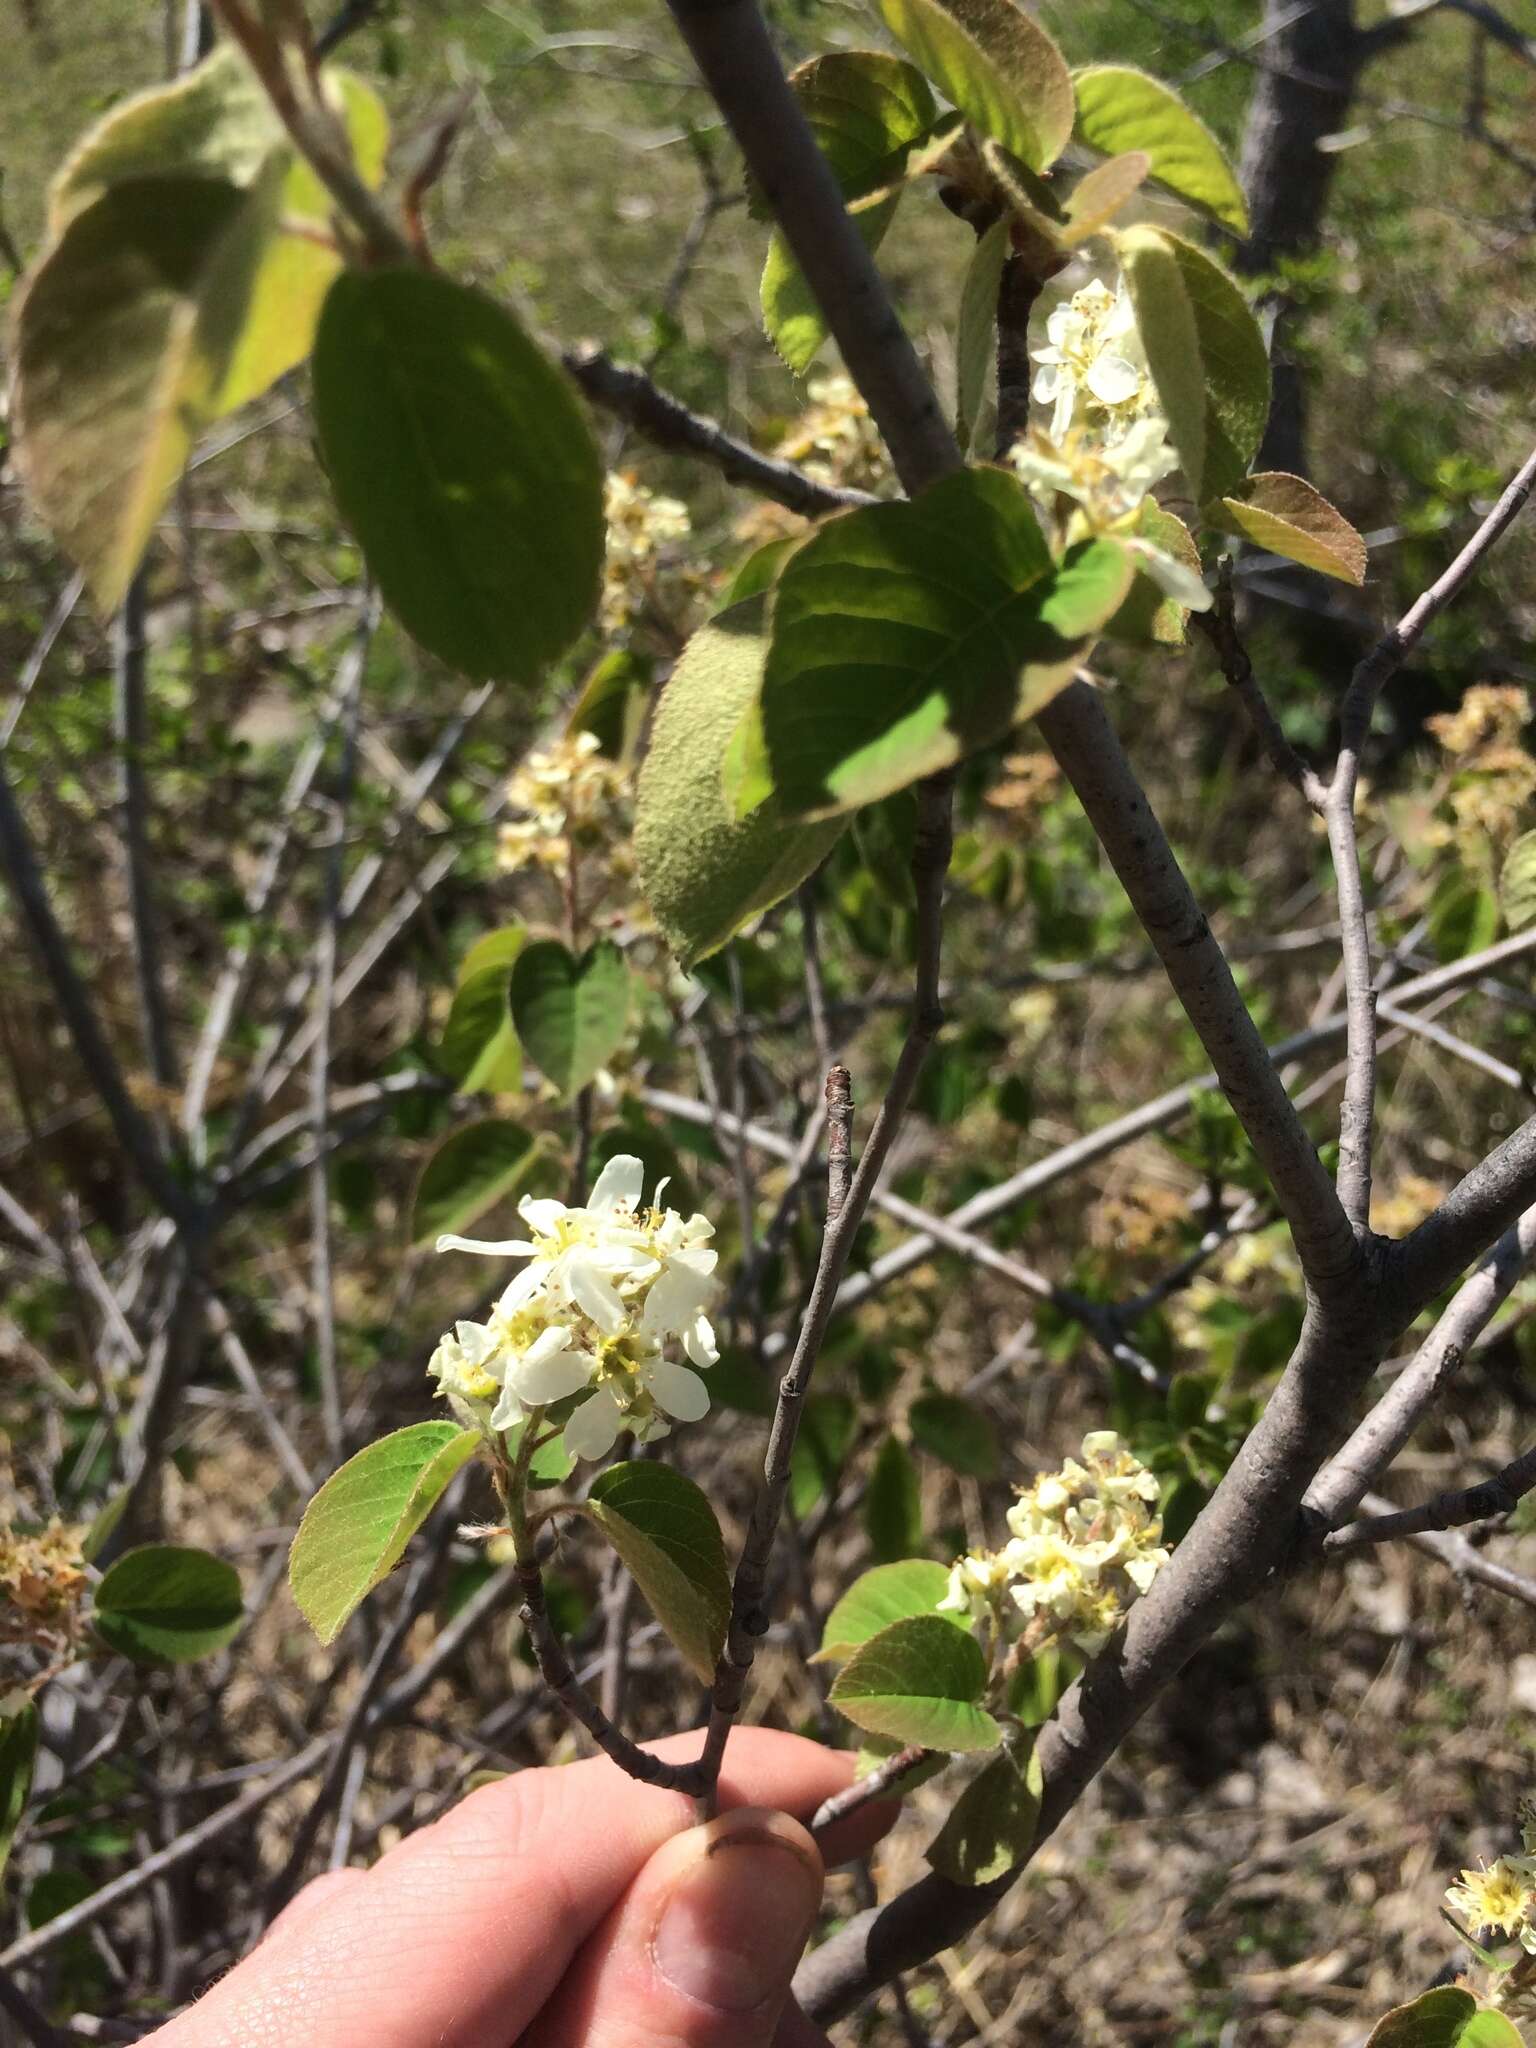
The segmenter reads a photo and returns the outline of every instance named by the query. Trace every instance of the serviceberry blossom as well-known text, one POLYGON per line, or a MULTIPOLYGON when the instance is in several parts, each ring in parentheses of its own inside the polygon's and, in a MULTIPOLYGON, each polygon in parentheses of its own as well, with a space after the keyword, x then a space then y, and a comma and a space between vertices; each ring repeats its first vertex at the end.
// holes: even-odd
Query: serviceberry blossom
POLYGON ((1462 1870, 1460 1883, 1447 1888, 1446 1902, 1463 1920, 1474 1938, 1482 1929, 1516 1937, 1525 1951, 1536 1956, 1536 1802, 1528 1798, 1521 1801, 1516 1812, 1522 1828, 1523 1855, 1504 1856, 1476 1870, 1462 1870))
POLYGON ((471 1425, 498 1432, 516 1425, 528 1410, 586 1393, 565 1421, 564 1448, 575 1458, 604 1457, 624 1428, 643 1441, 668 1435, 671 1420, 696 1421, 709 1410, 708 1390, 698 1372, 719 1358, 708 1311, 717 1291, 712 1225, 701 1214, 686 1218, 661 1204, 667 1182, 659 1183, 651 1207, 642 1204, 644 1169, 639 1158, 621 1154, 608 1162, 584 1205, 525 1197, 518 1207, 528 1235, 500 1242, 443 1236, 436 1249, 527 1260, 483 1323, 462 1321, 441 1340, 427 1368, 453 1406, 471 1425), (667 1354, 672 1345, 680 1346, 688 1365, 667 1354))
POLYGON ((1131 420, 1156 400, 1132 304, 1123 282, 1113 293, 1097 278, 1051 312, 1047 321, 1047 346, 1032 352, 1032 359, 1039 365, 1031 391, 1036 401, 1052 406, 1050 434, 1058 442, 1085 411, 1106 439, 1115 438, 1131 420))
POLYGON ((974 1551, 955 1562, 941 1610, 965 1614, 996 1632, 1021 1638, 1031 1652, 1065 1640, 1091 1654, 1101 1648, 1134 1600, 1147 1590, 1170 1554, 1161 1544, 1157 1481, 1112 1431, 1096 1431, 1083 1438, 1082 1463, 1069 1458, 1060 1471, 1044 1475, 1022 1492, 1007 1517, 1012 1537, 1000 1552, 974 1551))

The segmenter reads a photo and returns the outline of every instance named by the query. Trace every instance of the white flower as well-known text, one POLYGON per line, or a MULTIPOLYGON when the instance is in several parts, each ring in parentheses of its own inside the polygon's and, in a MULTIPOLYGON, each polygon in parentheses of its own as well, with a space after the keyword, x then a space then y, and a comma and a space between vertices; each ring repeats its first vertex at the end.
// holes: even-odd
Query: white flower
POLYGON ((652 1207, 643 1207, 643 1164, 631 1154, 610 1159, 584 1205, 525 1197, 518 1208, 529 1235, 497 1242, 444 1235, 437 1248, 527 1259, 484 1324, 461 1323, 439 1346, 430 1367, 451 1399, 468 1404, 472 1421, 492 1429, 510 1427, 524 1412, 593 1389, 568 1418, 564 1441, 574 1457, 603 1457, 623 1427, 643 1440, 666 1434, 672 1420, 697 1420, 709 1409, 708 1390, 696 1372, 666 1354, 677 1343, 692 1366, 709 1367, 719 1354, 707 1312, 717 1291, 712 1225, 701 1214, 687 1218, 660 1205, 666 1182, 658 1186, 652 1207), (494 1412, 485 1406, 499 1392, 494 1412))
POLYGON ((1178 454, 1167 444, 1167 424, 1160 414, 1149 414, 1131 425, 1115 442, 1106 442, 1079 427, 1053 439, 1033 429, 1014 446, 1010 459, 1015 470, 1049 511, 1056 496, 1066 496, 1083 508, 1089 530, 1103 533, 1135 516, 1153 487, 1178 467, 1178 454))
POLYGON ((1039 366, 1031 392, 1037 401, 1053 406, 1050 433, 1059 441, 1083 406, 1108 414, 1111 429, 1146 405, 1153 392, 1132 305, 1123 283, 1114 294, 1097 278, 1051 312, 1047 322, 1048 346, 1031 353, 1039 366))

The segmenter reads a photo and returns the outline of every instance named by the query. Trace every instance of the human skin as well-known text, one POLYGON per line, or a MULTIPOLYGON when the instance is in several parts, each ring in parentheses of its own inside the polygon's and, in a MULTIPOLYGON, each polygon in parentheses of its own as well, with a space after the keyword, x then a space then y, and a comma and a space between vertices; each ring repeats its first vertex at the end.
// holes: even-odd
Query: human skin
MULTIPOLYGON (((367 1870, 343 1870, 318 1879, 297 1896, 255 1950, 191 2008, 151 2036, 155 2048, 512 2048, 812 2048, 826 2038, 787 2002, 788 1986, 821 1900, 824 1861, 801 1820, 852 1778, 853 1758, 788 1734, 743 1728, 730 1741, 720 1788, 721 1817, 699 1828, 688 1798, 633 1781, 605 1759, 521 1772, 473 1793, 444 1818, 408 1838, 367 1870)), ((823 1848, 832 1863, 865 1853, 890 1823, 895 1809, 872 1805, 831 1830, 823 1848)), ((698 1749, 696 1735, 656 1744, 658 1754, 682 1760, 698 1749)))

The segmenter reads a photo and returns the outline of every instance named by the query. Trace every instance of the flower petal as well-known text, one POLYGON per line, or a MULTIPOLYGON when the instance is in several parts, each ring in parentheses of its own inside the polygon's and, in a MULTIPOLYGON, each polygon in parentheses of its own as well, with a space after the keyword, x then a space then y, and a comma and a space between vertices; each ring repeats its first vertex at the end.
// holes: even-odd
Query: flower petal
POLYGON ((612 1447, 618 1435, 621 1417, 619 1397, 611 1386, 603 1386, 596 1391, 573 1412, 566 1425, 563 1435, 563 1446, 570 1458, 594 1460, 603 1457, 612 1447))
POLYGON ((523 1420, 524 1411, 509 1378, 503 1387, 490 1419, 490 1427, 496 1431, 503 1431, 514 1427, 523 1420))
POLYGON ((515 1387, 520 1398, 529 1405, 542 1406, 564 1398, 590 1384, 597 1361, 590 1353, 567 1347, 562 1340, 564 1333, 551 1331, 544 1334, 557 1340, 552 1346, 546 1346, 544 1336, 508 1369, 507 1384, 515 1387))
POLYGON ((577 1247, 565 1255, 560 1264, 559 1278, 563 1291, 576 1306, 589 1316, 603 1334, 612 1336, 622 1328, 626 1318, 624 1304, 597 1261, 585 1248, 577 1247))
POLYGON ((679 1421, 697 1421, 707 1413, 710 1405, 709 1392, 703 1380, 687 1368, 663 1358, 655 1360, 643 1375, 656 1403, 668 1414, 679 1421))
POLYGON ((622 1208, 638 1210, 643 1192, 644 1170, 642 1161, 633 1155, 619 1154, 608 1160, 590 1194, 586 1206, 592 1211, 610 1211, 622 1208))
POLYGON ((707 1367, 718 1362, 719 1352, 713 1329, 707 1317, 700 1311, 681 1334, 685 1353, 695 1365, 707 1367))
POLYGON ((1102 405, 1122 404, 1135 397, 1141 388, 1142 379, 1135 366, 1121 357, 1106 352, 1098 356, 1090 366, 1084 380, 1089 391, 1102 405))
POLYGON ((438 1253, 457 1250, 487 1256, 525 1256, 533 1252, 534 1246, 521 1240, 495 1241, 483 1241, 446 1233, 437 1239, 435 1249, 438 1253))

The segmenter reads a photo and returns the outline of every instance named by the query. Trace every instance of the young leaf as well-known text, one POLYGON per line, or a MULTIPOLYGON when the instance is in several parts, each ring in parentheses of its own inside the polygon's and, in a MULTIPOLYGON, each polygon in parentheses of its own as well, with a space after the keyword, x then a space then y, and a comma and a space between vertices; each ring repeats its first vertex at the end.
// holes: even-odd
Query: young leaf
POLYGON ((1010 222, 1005 218, 994 222, 977 241, 962 287, 956 343, 957 435, 963 454, 971 454, 989 377, 995 363, 999 287, 1010 249, 1010 222))
MULTIPOLYGON (((1140 563, 1125 600, 1104 629, 1104 637, 1137 645, 1184 645, 1186 638, 1186 608, 1164 592, 1140 563)), ((1203 572, 1198 547, 1185 524, 1150 496, 1143 501, 1136 524, 1136 534, 1185 567, 1196 578, 1203 572)))
POLYGON ((31 1786, 39 1738, 40 1721, 36 1705, 28 1698, 14 1711, 0 1716, 0 1875, 4 1870, 11 1847, 26 1806, 31 1786))
POLYGON ((510 969, 527 936, 524 927, 514 926, 485 935, 465 958, 437 1053, 441 1067, 465 1093, 513 1091, 521 1086, 522 1060, 509 1009, 510 969))
POLYGON ((1510 848, 1501 871, 1500 893, 1504 919, 1511 933, 1521 931, 1536 922, 1536 830, 1519 835, 1510 848))
POLYGON ((1203 122, 1170 88, 1137 69, 1099 64, 1073 74, 1077 105, 1076 133, 1084 143, 1110 157, 1126 151, 1144 151, 1150 160, 1150 175, 1174 193, 1242 236, 1248 232, 1247 209, 1239 182, 1219 142, 1203 122))
POLYGON ((155 1544, 127 1552, 107 1570, 94 1592, 93 1627, 111 1649, 138 1662, 187 1662, 213 1653, 232 1640, 245 1618, 240 1578, 230 1564, 200 1549, 155 1544))
POLYGON ((1106 225, 1117 214, 1149 175, 1151 160, 1144 151, 1135 150, 1114 157, 1091 170, 1075 186, 1065 202, 1066 223, 1057 233, 1063 247, 1076 247, 1106 225))
POLYGON ((103 614, 116 609, 199 430, 215 416, 248 320, 257 269, 277 219, 281 162, 249 192, 211 177, 162 177, 117 183, 75 217, 14 300, 12 313, 13 429, 21 473, 40 514, 81 569, 103 614))
MULTIPOLYGON (((944 1566, 926 1558, 913 1558, 881 1565, 863 1573, 836 1603, 826 1619, 821 1647, 813 1661, 843 1661, 861 1645, 897 1621, 934 1613, 947 1591, 949 1574, 944 1566)), ((968 1632, 970 1618, 948 1613, 943 1617, 968 1632)))
POLYGON ((969 121, 1037 173, 1047 170, 1069 141, 1075 112, 1071 75, 1054 41, 1012 0, 875 0, 886 26, 969 121))
POLYGON ((417 1184, 412 1205, 411 1241, 416 1247, 431 1246, 441 1234, 466 1231, 478 1218, 524 1183, 543 1154, 538 1143, 521 1125, 503 1119, 487 1118, 468 1123, 451 1134, 430 1154, 417 1184))
POLYGON ((864 1643, 834 1681, 828 1699, 859 1728, 906 1743, 957 1753, 992 1749, 1001 1741, 1001 1729, 979 1703, 986 1684, 986 1661, 974 1638, 937 1614, 901 1620, 864 1643))
POLYGON ((1239 487, 1262 438, 1270 403, 1270 372, 1263 334, 1237 283, 1208 253, 1167 230, 1139 225, 1116 234, 1115 240, 1147 358, 1192 495, 1200 505, 1239 487))
POLYGON ((542 940, 523 948, 512 966, 509 1003, 516 1034, 541 1071, 564 1097, 575 1096, 622 1044, 628 1018, 629 978, 624 956, 613 942, 601 939, 578 958, 556 940, 542 940))
POLYGON ((1026 1858, 1037 1831, 1043 1783, 1040 1763, 1033 1746, 1010 1742, 964 1789, 926 1853, 932 1867, 954 1883, 971 1886, 987 1884, 1006 1875, 1026 1858))
POLYGON ((1371 2032, 1365 2048, 1462 2048, 1467 2041, 1467 2029, 1477 2016, 1477 2002, 1471 1993, 1457 1986, 1442 1986, 1431 1990, 1386 2014, 1371 2032))
MULTIPOLYGON (((828 521, 787 563, 772 594, 770 647, 761 698, 761 755, 785 813, 823 817, 875 801, 1001 737, 1064 687, 1092 637, 1124 597, 1132 573, 1126 555, 1112 540, 1080 543, 1058 565, 1050 555, 1022 483, 1002 469, 956 471, 912 500, 859 510, 828 521)), ((735 778, 738 814, 761 796, 763 776, 751 772, 735 778)))
POLYGON ((600 1528, 626 1565, 655 1616, 701 1683, 710 1681, 725 1638, 731 1603, 730 1576, 718 1524, 708 1501, 698 1487, 671 1466, 634 1460, 608 1467, 594 1481, 580 1511, 600 1528))
POLYGON ((795 888, 822 860, 840 835, 844 823, 788 824, 771 798, 744 821, 732 817, 722 788, 722 766, 732 734, 757 703, 767 649, 762 629, 764 607, 761 598, 733 606, 695 632, 661 694, 637 787, 633 846, 640 888, 673 952, 687 968, 723 946, 742 925, 795 888))
POLYGON ((467 675, 528 680, 572 642, 595 610, 605 543, 602 466, 589 426, 566 379, 504 309, 482 292, 425 270, 383 269, 344 272, 327 295, 313 352, 315 416, 321 449, 339 507, 358 538, 387 603, 422 647, 467 675))
POLYGON ((1366 543, 1352 525, 1307 481, 1283 472, 1262 472, 1249 476, 1237 490, 1220 501, 1225 524, 1262 548, 1356 587, 1363 583, 1368 562, 1366 543))
POLYGON ((912 1552, 922 1540, 920 1483, 911 1455, 898 1437, 889 1434, 883 1442, 871 1468, 865 1492, 864 1519, 872 1554, 882 1562, 900 1559, 912 1552))
POLYGON ((373 1443, 346 1462, 321 1488, 307 1507, 290 1553, 289 1580, 296 1603, 323 1644, 331 1643, 365 1596, 389 1574, 457 1472, 480 1446, 479 1433, 437 1420, 407 1426, 373 1443))
POLYGON ((993 1427, 975 1406, 958 1396, 933 1391, 919 1396, 908 1409, 908 1423, 914 1442, 959 1473, 983 1479, 995 1478, 998 1468, 997 1438, 993 1427))
MULTIPOLYGON (((791 73, 790 84, 847 200, 885 192, 902 178, 909 150, 933 127, 937 110, 929 84, 914 67, 884 52, 839 50, 810 60, 791 73)), ((760 286, 765 329, 787 366, 803 374, 828 333, 822 312, 781 231, 774 230, 760 286)), ((872 254, 879 247, 894 217, 899 189, 854 212, 855 223, 872 254)), ((761 217, 768 211, 755 193, 753 210, 761 217)))

